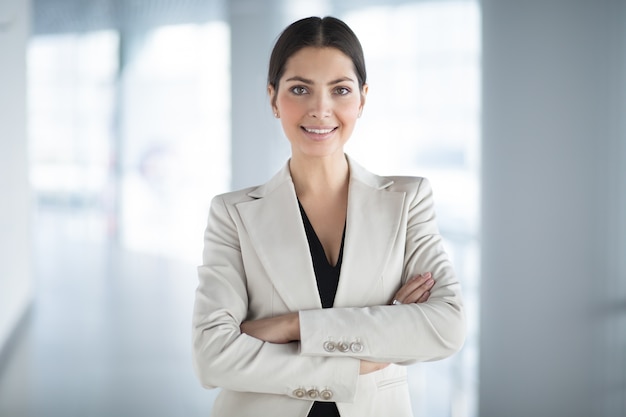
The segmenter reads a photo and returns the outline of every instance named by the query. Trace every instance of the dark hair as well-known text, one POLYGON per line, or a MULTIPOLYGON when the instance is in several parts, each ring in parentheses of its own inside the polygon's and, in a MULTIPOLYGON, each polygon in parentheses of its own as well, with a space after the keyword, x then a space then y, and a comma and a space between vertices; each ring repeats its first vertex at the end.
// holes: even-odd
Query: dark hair
POLYGON ((354 32, 342 21, 336 18, 328 16, 323 18, 315 17, 310 17, 299 20, 288 26, 280 35, 272 51, 269 64, 268 83, 277 90, 279 81, 283 74, 287 60, 298 51, 306 47, 330 47, 338 49, 352 60, 361 90, 366 82, 366 73, 364 57, 362 47, 354 32))

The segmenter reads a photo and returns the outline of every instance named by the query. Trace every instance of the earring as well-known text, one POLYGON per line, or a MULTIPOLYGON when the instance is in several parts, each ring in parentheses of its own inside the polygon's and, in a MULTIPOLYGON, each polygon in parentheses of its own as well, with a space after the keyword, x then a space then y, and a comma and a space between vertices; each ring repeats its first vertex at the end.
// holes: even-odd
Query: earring
POLYGON ((279 116, 278 112, 275 112, 274 114, 275 118, 279 118, 279 116))

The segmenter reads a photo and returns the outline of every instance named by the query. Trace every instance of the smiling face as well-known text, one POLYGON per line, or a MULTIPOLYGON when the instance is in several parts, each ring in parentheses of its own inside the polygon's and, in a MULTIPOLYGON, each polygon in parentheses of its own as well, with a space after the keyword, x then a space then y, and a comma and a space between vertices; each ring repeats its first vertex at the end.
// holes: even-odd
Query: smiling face
POLYGON ((292 146, 292 158, 308 157, 343 156, 343 147, 350 137, 364 104, 367 91, 367 84, 360 90, 352 59, 337 49, 329 47, 305 47, 297 52, 288 59, 277 89, 268 86, 274 112, 280 117, 283 129, 292 146))

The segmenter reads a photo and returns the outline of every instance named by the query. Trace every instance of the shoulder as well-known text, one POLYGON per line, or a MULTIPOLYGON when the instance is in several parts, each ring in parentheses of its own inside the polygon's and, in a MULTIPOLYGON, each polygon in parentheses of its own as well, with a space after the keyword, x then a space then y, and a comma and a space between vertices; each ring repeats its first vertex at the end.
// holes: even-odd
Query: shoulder
POLYGON ((417 176, 385 176, 391 183, 390 188, 401 189, 406 189, 408 190, 413 189, 417 189, 425 185, 429 186, 429 182, 426 178, 417 176))
POLYGON ((430 188, 429 182, 426 178, 417 176, 407 176, 391 175, 383 176, 375 174, 360 165, 353 159, 348 157, 351 171, 352 179, 363 183, 375 188, 390 191, 413 193, 417 193, 421 189, 430 188))
POLYGON ((214 196, 213 199, 212 204, 223 204, 228 206, 232 206, 242 202, 253 200, 253 198, 249 195, 259 188, 257 185, 253 187, 249 187, 233 191, 222 193, 214 196))
POLYGON ((213 204, 219 202, 228 206, 233 206, 240 203, 252 201, 264 197, 285 186, 293 186, 292 180, 287 162, 273 177, 263 184, 249 187, 216 195, 213 199, 213 204))
POLYGON ((432 199, 432 189, 430 183, 427 178, 422 177, 404 176, 392 176, 388 177, 391 183, 387 190, 394 192, 401 192, 405 193, 407 200, 412 205, 418 204, 418 203, 432 199))
POLYGON ((239 204, 255 200, 249 194, 259 187, 249 187, 238 190, 218 194, 213 197, 210 204, 209 213, 209 224, 213 223, 230 224, 236 223, 239 216, 237 208, 239 204))
POLYGON ((260 198, 272 193, 276 189, 281 187, 287 184, 291 184, 291 178, 287 162, 273 177, 263 184, 240 189, 217 195, 213 198, 213 202, 221 202, 224 204, 233 206, 239 203, 250 201, 260 198))

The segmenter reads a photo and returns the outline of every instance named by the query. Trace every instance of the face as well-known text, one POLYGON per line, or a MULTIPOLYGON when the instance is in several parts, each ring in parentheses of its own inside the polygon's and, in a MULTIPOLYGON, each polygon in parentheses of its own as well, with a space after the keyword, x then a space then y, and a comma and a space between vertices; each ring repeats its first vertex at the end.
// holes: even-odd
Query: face
POLYGON ((291 144, 293 158, 309 157, 343 156, 343 147, 351 135, 364 104, 368 86, 363 85, 363 91, 359 90, 358 80, 351 59, 336 48, 305 47, 296 53, 287 60, 284 73, 279 82, 277 91, 270 85, 269 92, 274 111, 280 119, 285 133, 291 144))

